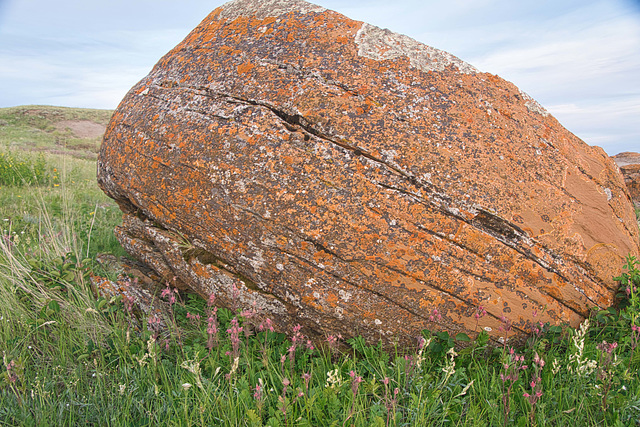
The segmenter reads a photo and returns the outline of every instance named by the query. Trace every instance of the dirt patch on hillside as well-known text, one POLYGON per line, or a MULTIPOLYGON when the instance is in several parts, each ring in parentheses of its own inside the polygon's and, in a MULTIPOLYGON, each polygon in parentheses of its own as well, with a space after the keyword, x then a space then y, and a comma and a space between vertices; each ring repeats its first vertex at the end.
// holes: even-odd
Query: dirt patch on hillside
POLYGON ((60 131, 65 131, 69 128, 77 138, 97 138, 102 137, 106 129, 106 126, 87 120, 66 120, 56 123, 56 128, 60 131))

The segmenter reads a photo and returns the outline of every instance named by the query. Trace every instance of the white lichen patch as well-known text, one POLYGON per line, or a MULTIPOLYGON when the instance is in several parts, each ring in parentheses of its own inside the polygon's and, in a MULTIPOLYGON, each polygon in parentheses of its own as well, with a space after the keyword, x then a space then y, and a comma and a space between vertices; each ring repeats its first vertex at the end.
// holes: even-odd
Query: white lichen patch
POLYGON ((300 296, 298 295, 293 294, 288 291, 286 291, 285 294, 285 299, 289 301, 294 305, 297 307, 301 307, 300 298, 300 296))
POLYGON ((426 45, 406 36, 365 23, 363 24, 356 34, 355 41, 359 49, 358 55, 379 61, 386 60, 391 60, 404 56, 408 58, 412 66, 424 72, 435 71, 442 71, 453 64, 461 73, 472 74, 479 72, 475 67, 446 52, 426 45))
POLYGON ((339 290, 339 296, 343 301, 348 302, 352 295, 351 293, 343 290, 339 290))
POLYGON ((300 0, 235 0, 227 3, 222 6, 222 10, 219 16, 222 19, 228 19, 233 20, 239 17, 248 16, 255 16, 256 18, 263 19, 267 17, 277 17, 287 13, 294 12, 303 14, 310 13, 323 13, 326 9, 320 6, 300 0))
POLYGON ((246 193, 246 185, 244 181, 242 180, 237 180, 235 183, 235 187, 237 188, 240 193, 246 193))
MULTIPOLYGON (((253 258, 248 259, 249 264, 254 268, 254 270, 258 271, 262 268, 265 263, 265 260, 263 256, 263 251, 260 249, 255 249, 255 253, 253 257, 253 258)), ((241 257, 244 258, 246 257, 241 257)))
POLYGON ((393 161, 396 156, 397 156, 397 152, 394 150, 384 150, 384 149, 380 151, 385 157, 387 161, 393 161))
POLYGON ((540 114, 545 117, 549 115, 548 111, 543 107, 534 99, 526 93, 522 91, 519 91, 525 102, 525 105, 529 111, 540 114))

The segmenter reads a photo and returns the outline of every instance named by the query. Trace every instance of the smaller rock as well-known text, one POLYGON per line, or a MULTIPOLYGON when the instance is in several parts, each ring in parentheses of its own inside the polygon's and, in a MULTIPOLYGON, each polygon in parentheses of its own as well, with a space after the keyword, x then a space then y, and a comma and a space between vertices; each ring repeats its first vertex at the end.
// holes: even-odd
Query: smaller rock
POLYGON ((131 311, 131 315, 132 324, 136 330, 141 331, 144 327, 145 319, 155 316, 160 322, 159 326, 163 329, 166 329, 167 319, 169 319, 170 313, 169 305, 160 299, 157 292, 148 289, 136 279, 135 280, 121 274, 115 282, 103 277, 97 276, 91 276, 91 282, 97 294, 97 295, 111 301, 121 296, 126 310, 131 311))
POLYGON ((620 169, 623 175, 624 179, 632 200, 636 208, 640 208, 640 153, 630 152, 624 152, 612 157, 613 159, 620 169))
POLYGON ((103 266, 106 270, 113 271, 117 273, 122 273, 122 268, 117 257, 115 255, 107 253, 98 253, 96 257, 96 261, 103 266))

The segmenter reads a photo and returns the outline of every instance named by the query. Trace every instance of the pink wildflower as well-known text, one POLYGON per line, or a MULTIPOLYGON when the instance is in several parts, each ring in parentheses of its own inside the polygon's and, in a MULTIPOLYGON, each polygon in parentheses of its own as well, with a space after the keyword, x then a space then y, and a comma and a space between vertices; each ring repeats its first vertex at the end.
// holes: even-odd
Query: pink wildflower
POLYGON ((259 325, 259 331, 267 330, 271 332, 274 332, 274 329, 272 320, 269 318, 265 318, 259 325))
POLYGON ((207 306, 210 307, 214 306, 215 298, 216 298, 214 293, 211 293, 207 301, 207 306))
POLYGON ((424 346, 426 342, 426 340, 421 336, 419 337, 418 338, 418 349, 422 349, 424 346))
POLYGON ((172 305, 176 302, 176 298, 175 294, 179 292, 178 291, 175 287, 173 290, 169 287, 168 283, 167 286, 161 293, 161 297, 163 298, 167 298, 168 301, 170 305, 172 305))
POLYGON ((304 379, 305 385, 305 389, 308 393, 308 389, 311 378, 311 374, 309 373, 303 373, 302 376, 303 381, 304 379))
POLYGON ((129 295, 124 295, 123 298, 123 302, 125 309, 128 313, 132 313, 135 305, 135 299, 133 296, 129 295))
POLYGON ((359 387, 359 384, 363 381, 362 377, 357 375, 352 369, 349 374, 351 376, 352 380, 352 392, 354 396, 356 395, 359 387))
POLYGON ((485 316, 486 316, 487 313, 484 307, 480 305, 480 306, 477 307, 476 312, 473 317, 477 320, 476 321, 485 316))
POLYGON ((18 377, 15 371, 16 364, 14 360, 11 360, 7 366, 6 364, 7 374, 8 378, 11 383, 16 383, 18 379, 18 377))
POLYGON ((207 347, 210 351, 217 345, 218 339, 218 331, 217 316, 215 312, 212 312, 211 316, 208 319, 207 332, 208 336, 207 347))
POLYGON ((240 327, 238 320, 235 316, 231 321, 231 327, 227 331, 232 347, 232 353, 234 359, 239 357, 239 349, 241 341, 240 340, 240 334, 243 330, 243 327, 240 327))
POLYGON ((261 400, 262 398, 262 389, 260 385, 258 384, 257 383, 255 387, 254 398, 257 400, 261 400))

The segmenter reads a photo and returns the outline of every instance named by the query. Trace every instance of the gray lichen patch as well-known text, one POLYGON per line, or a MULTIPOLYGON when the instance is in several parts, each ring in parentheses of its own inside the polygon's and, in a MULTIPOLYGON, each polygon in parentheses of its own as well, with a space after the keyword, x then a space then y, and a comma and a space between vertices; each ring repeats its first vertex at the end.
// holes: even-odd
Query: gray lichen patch
POLYGON ((412 66, 425 72, 432 71, 443 71, 447 66, 454 65, 461 73, 474 74, 479 72, 476 68, 451 54, 419 42, 407 36, 403 35, 365 23, 363 24, 356 34, 355 41, 359 48, 358 55, 379 61, 390 60, 403 56, 408 58, 412 66))
POLYGON ((277 17, 286 13, 295 12, 304 14, 309 13, 320 13, 325 11, 326 9, 320 6, 300 0, 234 0, 227 3, 222 6, 222 11, 219 16, 222 19, 235 19, 242 16, 255 16, 260 19, 268 17, 277 17))

